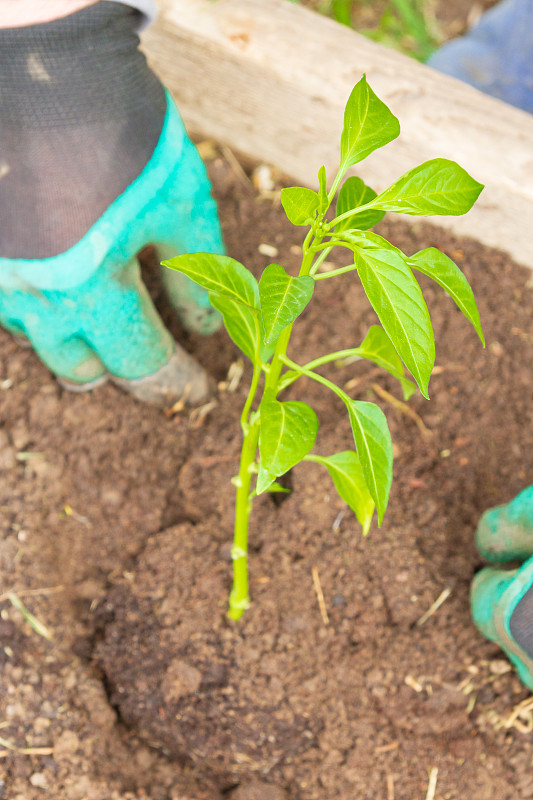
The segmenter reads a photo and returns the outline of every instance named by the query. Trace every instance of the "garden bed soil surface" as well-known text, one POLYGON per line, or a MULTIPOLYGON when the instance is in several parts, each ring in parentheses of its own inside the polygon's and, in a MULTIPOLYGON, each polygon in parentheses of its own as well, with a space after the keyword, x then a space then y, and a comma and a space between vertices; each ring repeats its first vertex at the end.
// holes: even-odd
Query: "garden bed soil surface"
MULTIPOLYGON (((388 415, 395 451, 395 478, 389 509, 381 529, 374 525, 366 539, 318 464, 304 464, 291 471, 292 492, 280 505, 267 495, 257 502, 252 522, 250 553, 252 606, 238 625, 227 620, 225 610, 230 585, 233 487, 240 445, 239 416, 250 374, 247 365, 241 382, 229 392, 226 377, 239 354, 223 332, 206 339, 184 333, 172 316, 159 288, 155 258, 147 254, 145 277, 173 333, 208 369, 219 386, 215 405, 204 416, 172 415, 140 404, 110 385, 83 396, 65 393, 33 354, 0 331, 0 503, 1 507, 0 590, 0 797, 15 800, 295 800, 403 800, 522 799, 533 797, 531 712, 515 712, 528 695, 496 646, 484 640, 471 625, 468 597, 470 579, 482 563, 472 544, 476 522, 484 509, 507 500, 533 480, 533 294, 531 272, 473 241, 459 240, 436 227, 385 220, 380 231, 409 253, 428 246, 440 247, 463 267, 476 293, 487 342, 484 351, 470 326, 438 287, 423 282, 437 338, 437 366, 430 386, 431 402, 415 394, 407 410, 382 392, 400 398, 397 385, 369 363, 328 368, 354 398, 377 401, 388 415), (8 592, 13 591, 54 635, 50 641, 37 634, 12 605, 8 592), (438 598, 445 602, 427 617, 438 598)), ((209 162, 229 252, 258 274, 272 260, 297 268, 299 235, 284 218, 277 195, 260 195, 218 155, 209 162), (280 255, 261 255, 266 243, 280 255)), ((303 362, 332 349, 357 345, 375 318, 356 280, 347 277, 318 283, 315 298, 295 327, 291 352, 303 362)), ((321 420, 317 451, 326 455, 352 446, 344 408, 323 388, 298 380, 287 396, 311 402, 321 420)))

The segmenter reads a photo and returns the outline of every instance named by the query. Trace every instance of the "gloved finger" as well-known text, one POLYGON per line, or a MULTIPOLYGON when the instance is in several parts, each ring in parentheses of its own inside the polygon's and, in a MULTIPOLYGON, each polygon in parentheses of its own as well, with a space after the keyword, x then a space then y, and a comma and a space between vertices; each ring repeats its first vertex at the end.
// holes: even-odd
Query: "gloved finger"
POLYGON ((141 279, 139 266, 136 258, 125 264, 105 263, 83 284, 70 290, 67 295, 75 308, 79 309, 79 323, 87 340, 109 372, 113 375, 128 380, 142 378, 155 372, 167 363, 174 351, 174 341, 162 322, 141 279))
POLYGON ((471 589, 471 611, 474 622, 483 635, 500 646, 514 664, 521 680, 528 688, 533 689, 533 558, 530 558, 520 569, 507 571, 488 567, 480 571, 474 578, 471 589))
POLYGON ((15 335, 27 337, 33 348, 45 365, 55 374, 77 384, 91 383, 103 377, 106 373, 106 368, 84 338, 72 317, 72 307, 67 301, 66 306, 57 295, 53 299, 44 292, 37 290, 6 290, 0 294, 0 324, 15 335))
POLYGON ((162 322, 142 281, 137 260, 133 258, 128 264, 106 268, 104 264, 88 283, 79 289, 80 297, 72 297, 78 308, 84 303, 83 321, 85 335, 109 372, 113 381, 142 401, 161 406, 169 405, 182 398, 191 405, 203 402, 209 396, 209 383, 206 372, 181 348, 176 344, 162 322))
POLYGON ((476 546, 485 559, 493 563, 501 563, 518 560, 523 561, 533 555, 533 486, 525 489, 510 502, 486 511, 482 516, 479 522, 476 533, 476 546))
MULTIPOLYGON (((180 153, 176 154, 172 168, 168 164, 169 178, 163 187, 164 202, 159 194, 159 205, 148 213, 151 217, 149 233, 150 241, 156 245, 160 261, 186 253, 201 252, 224 254, 225 250, 215 202, 211 197, 210 185, 205 167, 194 146, 184 134, 181 121, 170 97, 166 123, 160 138, 161 157, 166 149, 170 158, 175 146, 176 139, 182 138, 180 153)), ((206 335, 214 332, 221 327, 221 315, 211 307, 207 291, 193 282, 185 276, 162 266, 161 271, 162 280, 170 301, 184 326, 189 330, 206 335)))
MULTIPOLYGON (((127 261, 147 244, 155 244, 160 260, 191 252, 206 252, 224 254, 225 250, 216 205, 211 195, 211 188, 205 167, 187 134, 172 98, 167 91, 167 112, 157 147, 142 173, 108 209, 94 227, 102 228, 107 237, 113 236, 112 246, 117 258, 127 261)), ((207 292, 183 276, 179 277, 171 270, 162 267, 162 279, 172 304, 187 329, 204 334, 211 334, 221 326, 220 316, 210 305, 207 292)))
MULTIPOLYGON (((210 335, 220 329, 222 324, 222 316, 211 305, 207 291, 180 272, 161 266, 160 270, 162 282, 168 297, 182 324, 187 330, 205 335, 210 335)), ((169 259, 188 251, 180 250, 166 246, 158 247, 158 257, 160 261, 169 259)))

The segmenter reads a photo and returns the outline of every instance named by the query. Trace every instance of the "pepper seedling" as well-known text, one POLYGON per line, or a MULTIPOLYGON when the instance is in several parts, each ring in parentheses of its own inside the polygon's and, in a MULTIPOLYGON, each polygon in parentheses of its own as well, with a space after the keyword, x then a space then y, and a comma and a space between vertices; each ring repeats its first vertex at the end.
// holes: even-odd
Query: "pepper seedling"
POLYGON ((357 176, 344 177, 350 168, 400 135, 399 121, 376 95, 363 77, 354 88, 346 105, 340 145, 340 167, 329 190, 324 166, 318 172, 318 192, 301 186, 281 190, 281 201, 288 219, 296 226, 307 227, 298 275, 290 275, 281 264, 268 264, 258 282, 247 268, 230 257, 203 253, 185 254, 162 263, 184 274, 207 290, 212 306, 221 313, 228 335, 250 360, 253 368, 249 391, 241 415, 243 441, 238 475, 232 480, 236 487, 235 523, 233 549, 233 586, 229 600, 228 616, 236 621, 250 604, 247 559, 249 521, 254 498, 262 493, 284 491, 276 480, 301 461, 317 462, 327 470, 341 498, 351 507, 366 536, 375 511, 380 526, 387 506, 392 479, 392 443, 384 412, 374 403, 352 399, 345 391, 317 370, 326 363, 356 356, 374 362, 399 380, 407 399, 416 388, 404 371, 407 367, 424 397, 428 398, 428 385, 435 358, 434 336, 426 303, 413 270, 430 277, 448 293, 484 341, 474 295, 464 275, 451 259, 432 246, 409 257, 383 237, 370 231, 388 211, 416 215, 462 215, 472 207, 483 187, 453 161, 437 157, 411 169, 378 195, 357 176), (312 298, 316 282, 346 276, 358 278, 381 324, 371 326, 361 345, 322 355, 303 365, 287 353, 293 325, 312 298), (354 449, 327 455, 312 454, 319 426, 315 411, 305 402, 279 399, 283 391, 302 376, 319 383, 339 397, 345 405, 353 433, 354 449), (334 247, 341 247, 350 253, 349 265, 322 273, 320 266, 334 247), (337 194, 335 211, 328 215, 337 194))

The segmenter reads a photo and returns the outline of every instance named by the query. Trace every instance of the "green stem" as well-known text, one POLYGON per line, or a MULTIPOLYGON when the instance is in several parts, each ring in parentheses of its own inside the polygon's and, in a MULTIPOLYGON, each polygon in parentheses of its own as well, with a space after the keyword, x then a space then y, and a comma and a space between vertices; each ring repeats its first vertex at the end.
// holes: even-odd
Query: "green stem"
POLYGON ((282 332, 279 337, 266 380, 265 385, 265 391, 270 390, 277 396, 279 380, 283 364, 283 359, 286 353, 292 329, 292 325, 288 325, 282 332))
POLYGON ((333 248, 335 246, 327 244, 325 248, 322 251, 314 262, 309 272, 309 273, 313 277, 322 263, 327 257, 333 248))
POLYGON ((349 210, 331 220, 329 224, 331 228, 335 227, 338 223, 345 219, 349 218, 369 209, 375 208, 374 204, 375 200, 373 200, 366 204, 360 206, 355 209, 349 210))
POLYGON ((249 426, 249 414, 257 389, 262 370, 258 364, 254 364, 253 374, 249 392, 241 416, 241 427, 245 436, 249 426))
POLYGON ((281 359, 284 364, 295 371, 318 382, 327 387, 346 403, 352 402, 351 398, 341 389, 331 381, 294 362, 286 356, 282 356, 281 359))
POLYGON ((363 358, 357 354, 361 350, 358 348, 351 348, 337 351, 313 360, 303 365, 303 369, 308 370, 313 370, 318 367, 329 362, 346 358, 363 358))
POLYGON ((345 267, 334 270, 316 275, 313 276, 315 281, 322 280, 337 276, 352 271, 356 270, 359 268, 354 264, 345 267))
MULTIPOLYGON (((250 490, 258 446, 260 429, 259 416, 249 415, 257 389, 263 365, 254 364, 254 371, 250 390, 240 419, 244 435, 238 476, 234 482, 237 488, 234 536, 232 551, 233 567, 233 585, 230 593, 228 615, 230 619, 238 620, 250 605, 247 557, 249 523, 253 494, 250 490)), ((280 334, 270 366, 266 374, 263 395, 270 390, 276 395, 279 390, 279 382, 293 325, 289 325, 280 334)), ((314 254, 310 247, 313 236, 312 229, 307 235, 302 248, 303 254, 300 275, 308 274, 313 262, 314 254)))
POLYGON ((345 164, 341 164, 338 172, 335 178, 332 186, 328 194, 328 202, 329 200, 328 206, 332 202, 338 187, 347 168, 345 164))
POLYGON ((310 245, 313 234, 312 229, 307 236, 302 247, 303 256, 299 274, 299 276, 308 275, 312 266, 315 250, 319 246, 321 239, 315 240, 317 244, 310 245))
POLYGON ((250 425, 244 439, 241 454, 239 473, 235 482, 237 486, 234 538, 232 550, 233 568, 233 585, 229 600, 228 617, 237 621, 250 604, 249 596, 247 554, 249 519, 251 509, 250 488, 259 436, 260 424, 256 422, 250 425))
POLYGON ((303 370, 300 375, 295 375, 291 376, 286 374, 280 384, 279 390, 280 392, 284 390, 300 377, 320 366, 333 361, 345 358, 354 358, 358 359, 363 357, 357 355, 357 348, 350 348, 352 349, 341 350, 313 360, 298 368, 299 370, 303 370))
POLYGON ((303 459, 304 461, 318 463, 327 466, 327 461, 328 460, 323 457, 313 454, 307 454, 303 459))

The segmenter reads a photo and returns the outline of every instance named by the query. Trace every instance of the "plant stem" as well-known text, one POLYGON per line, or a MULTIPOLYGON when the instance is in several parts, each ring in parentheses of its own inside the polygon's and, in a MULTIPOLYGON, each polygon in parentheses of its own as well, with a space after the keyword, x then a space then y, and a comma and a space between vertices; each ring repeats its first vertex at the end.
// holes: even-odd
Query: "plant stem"
POLYGON ((353 264, 345 267, 339 268, 330 272, 322 273, 318 275, 313 276, 315 279, 315 281, 322 280, 334 277, 351 271, 355 271, 358 269, 357 265, 353 264))
POLYGON ((358 355, 359 351, 357 347, 334 352, 318 358, 311 361, 298 368, 303 371, 298 374, 290 375, 286 373, 280 383, 279 388, 280 392, 284 390, 299 378, 305 375, 305 371, 309 372, 327 363, 348 358, 358 360, 364 357, 358 355))
MULTIPOLYGON (((338 224, 342 220, 349 218, 365 211, 376 207, 374 203, 377 198, 373 198, 375 199, 367 203, 356 208, 357 209, 352 209, 341 214, 329 222, 331 229, 338 224)), ((379 205, 377 207, 379 210, 379 205)))
POLYGON ((334 197, 337 189, 347 168, 346 168, 345 164, 341 164, 341 165, 330 190, 328 194, 328 208, 331 203, 334 197))
POLYGON ((241 454, 239 473, 235 482, 237 487, 234 537, 232 550, 233 568, 233 585, 229 600, 228 615, 230 619, 238 620, 250 605, 248 583, 247 555, 249 518, 251 509, 250 488, 259 436, 259 422, 257 421, 249 426, 244 438, 241 454))
POLYGON ((294 362, 286 356, 282 356, 281 359, 284 364, 295 371, 318 382, 327 387, 337 395, 344 403, 351 403, 351 398, 343 390, 331 381, 316 373, 294 362))
MULTIPOLYGON (((232 552, 233 568, 233 584, 229 599, 228 617, 233 620, 238 620, 250 605, 247 556, 249 521, 253 496, 250 490, 252 477, 254 470, 260 430, 260 416, 250 415, 251 408, 256 394, 262 370, 260 363, 255 363, 252 381, 249 392, 241 417, 241 424, 244 436, 238 476, 234 481, 237 488, 236 497, 235 524, 232 552)), ((270 391, 277 395, 279 388, 279 381, 293 325, 288 325, 280 334, 265 381, 263 393, 270 391)), ((302 248, 303 254, 300 275, 308 275, 313 263, 314 253, 310 246, 313 236, 312 229, 307 235, 302 248)))
POLYGON ((256 364, 254 364, 253 374, 249 392, 241 416, 241 425, 244 436, 248 432, 249 424, 249 414, 257 389, 261 373, 261 368, 256 364))
POLYGON ((319 267, 322 263, 327 257, 335 245, 330 245, 332 246, 327 246, 322 250, 317 258, 314 262, 309 272, 312 277, 317 271, 319 267))

